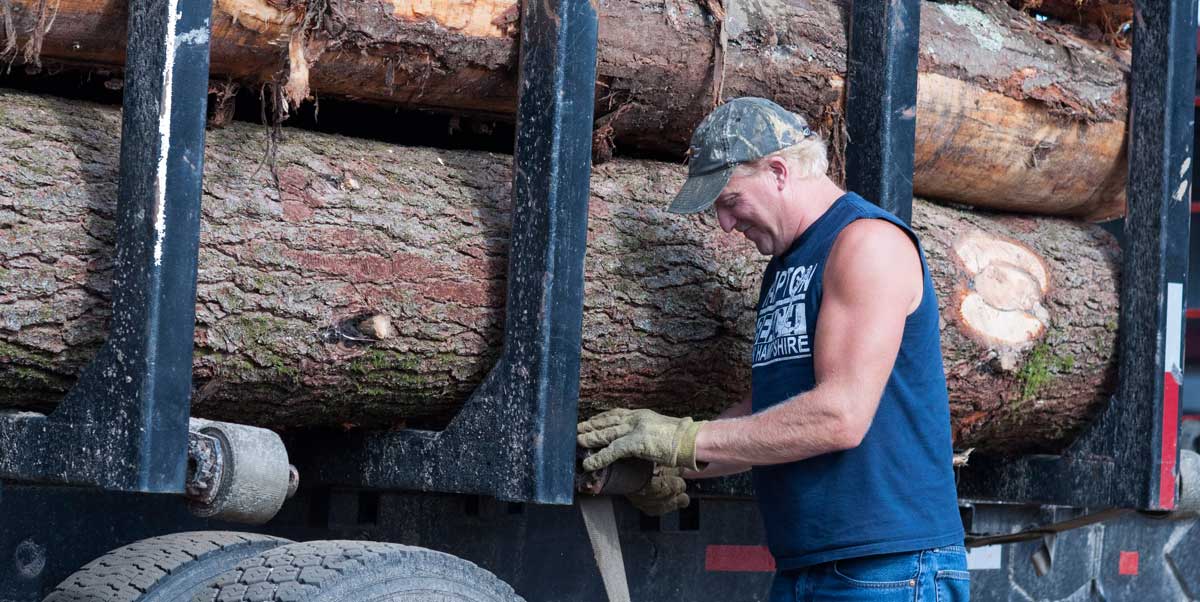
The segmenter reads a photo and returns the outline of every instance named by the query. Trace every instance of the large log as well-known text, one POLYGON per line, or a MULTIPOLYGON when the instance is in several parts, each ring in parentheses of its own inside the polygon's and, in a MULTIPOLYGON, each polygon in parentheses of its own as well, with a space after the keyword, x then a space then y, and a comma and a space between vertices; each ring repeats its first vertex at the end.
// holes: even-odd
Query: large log
MULTIPOLYGON (((510 196, 510 156, 398 146, 290 129, 278 149, 280 188, 276 189, 267 170, 254 171, 262 155, 262 128, 237 123, 208 135, 197 309, 194 410, 201 415, 278 427, 340 424, 385 425, 413 419, 443 419, 457 407, 495 359, 502 325, 510 196), (345 319, 365 313, 389 318, 396 334, 362 346, 336 334, 345 319)), ((945 359, 958 445, 1006 449, 1050 448, 1061 444, 1105 401, 1114 365, 1117 247, 1100 227, 1057 219, 990 215, 917 201, 914 221, 925 246, 942 310, 945 359)), ((762 258, 740 236, 722 234, 711 216, 681 217, 663 211, 685 174, 682 165, 617 159, 594 170, 590 210, 581 383, 582 413, 620 406, 650 406, 669 413, 709 415, 744 396, 762 258)), ((114 108, 0 92, 0 406, 46 407, 66 389, 105 336, 120 124, 114 108)))
MULTIPOLYGON (((1123 214, 1125 187, 1124 139, 1128 58, 1121 50, 1087 42, 1041 23, 1000 0, 922 5, 915 190, 922 196, 1008 210, 1105 219, 1123 214)), ((682 155, 693 127, 720 99, 747 95, 767 97, 809 115, 835 143, 834 172, 838 172, 844 140, 845 5, 837 0, 782 2, 724 2, 717 0, 606 0, 601 2, 595 137, 598 155, 607 155, 611 148, 682 155)), ((518 0, 215 0, 212 41, 212 72, 253 84, 276 81, 293 101, 316 94, 508 119, 514 113, 518 0)), ((11 58, 116 65, 123 63, 126 3, 107 0, 2 0, 0 36, 7 35, 11 58), (14 24, 5 35, 5 16, 14 24)))

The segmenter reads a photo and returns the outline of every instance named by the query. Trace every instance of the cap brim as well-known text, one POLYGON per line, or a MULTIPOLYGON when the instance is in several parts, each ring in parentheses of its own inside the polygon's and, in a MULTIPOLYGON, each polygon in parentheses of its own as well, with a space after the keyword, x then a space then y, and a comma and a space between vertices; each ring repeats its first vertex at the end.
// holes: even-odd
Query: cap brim
POLYGON ((729 166, 722 169, 708 173, 689 176, 681 189, 668 207, 668 211, 672 213, 686 214, 697 213, 705 210, 711 206, 728 183, 735 166, 729 166))

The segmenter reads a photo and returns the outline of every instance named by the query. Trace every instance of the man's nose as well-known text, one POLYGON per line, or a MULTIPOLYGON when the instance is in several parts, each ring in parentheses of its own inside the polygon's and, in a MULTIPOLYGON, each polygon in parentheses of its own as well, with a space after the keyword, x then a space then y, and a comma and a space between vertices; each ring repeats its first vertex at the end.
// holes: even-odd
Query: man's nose
POLYGON ((727 233, 731 232, 735 224, 735 220, 725 212, 719 209, 717 211, 718 222, 723 231, 727 233))

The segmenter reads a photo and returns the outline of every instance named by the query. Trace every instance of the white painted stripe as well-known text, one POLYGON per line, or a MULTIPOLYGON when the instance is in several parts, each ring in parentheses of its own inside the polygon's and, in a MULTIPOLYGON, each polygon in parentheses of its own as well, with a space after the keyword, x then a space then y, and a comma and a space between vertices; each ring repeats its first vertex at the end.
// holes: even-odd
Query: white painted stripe
POLYGON ((166 31, 164 68, 163 73, 162 98, 159 117, 160 148, 156 174, 155 197, 155 228, 156 236, 154 252, 154 261, 156 266, 161 265, 163 245, 165 234, 165 215, 167 164, 170 145, 174 65, 176 48, 176 34, 177 24, 182 15, 178 11, 178 0, 168 0, 168 19, 166 31))
POLYGON ((968 570, 994 570, 1002 568, 1002 545, 991 545, 968 549, 967 558, 968 570))
POLYGON ((810 357, 812 353, 806 353, 804 354, 777 358, 764 362, 752 364, 752 368, 755 368, 765 366, 784 361, 796 360, 810 357))
POLYGON ((1167 309, 1164 357, 1165 371, 1179 375, 1182 374, 1182 360, 1183 310, 1184 304, 1182 283, 1169 282, 1167 289, 1167 309))
POLYGON ((203 27, 197 28, 179 35, 178 40, 178 45, 198 45, 205 44, 209 41, 210 33, 209 19, 205 19, 203 27))

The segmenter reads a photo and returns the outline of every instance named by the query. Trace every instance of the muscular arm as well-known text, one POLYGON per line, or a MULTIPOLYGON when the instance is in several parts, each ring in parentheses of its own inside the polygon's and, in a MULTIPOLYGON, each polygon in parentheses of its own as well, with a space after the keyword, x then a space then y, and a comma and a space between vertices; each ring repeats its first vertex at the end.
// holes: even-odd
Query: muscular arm
POLYGON ((725 465, 768 465, 795 461, 858 446, 868 430, 898 352, 906 317, 919 305, 922 288, 922 272, 917 250, 905 233, 893 225, 880 220, 859 220, 842 230, 830 253, 823 280, 824 291, 816 331, 817 346, 814 350, 815 388, 762 412, 744 417, 708 422, 699 432, 696 443, 696 456, 699 461, 725 465))

